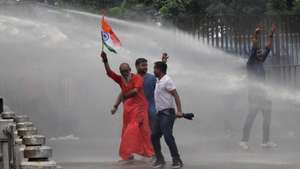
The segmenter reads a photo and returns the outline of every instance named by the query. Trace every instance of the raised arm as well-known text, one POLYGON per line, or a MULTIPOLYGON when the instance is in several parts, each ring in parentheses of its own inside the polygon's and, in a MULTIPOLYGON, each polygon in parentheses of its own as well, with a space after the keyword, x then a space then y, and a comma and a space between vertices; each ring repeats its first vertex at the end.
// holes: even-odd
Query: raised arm
POLYGON ((272 28, 270 33, 268 37, 268 41, 266 47, 269 49, 271 49, 273 42, 273 36, 276 31, 276 29, 277 29, 275 24, 272 24, 272 28))
POLYGON ((254 33, 252 38, 253 48, 258 48, 259 34, 261 33, 262 29, 260 26, 257 26, 254 33))
POLYGON ((104 63, 105 69, 107 73, 112 71, 111 70, 111 69, 108 62, 107 55, 106 53, 102 51, 101 54, 102 62, 104 63))
POLYGON ((104 64, 104 65, 107 75, 117 83, 120 84, 122 80, 122 77, 114 72, 115 71, 112 71, 110 67, 108 62, 107 55, 106 53, 102 51, 101 54, 102 61, 104 64))
POLYGON ((248 59, 247 64, 247 66, 250 66, 254 64, 255 63, 258 47, 259 35, 261 31, 262 30, 260 26, 257 26, 253 35, 252 40, 252 47, 251 51, 250 56, 248 59))
POLYGON ((270 51, 272 47, 273 41, 273 34, 275 33, 276 29, 275 23, 274 25, 273 23, 271 31, 268 37, 268 41, 266 47, 266 48, 263 53, 261 59, 262 62, 266 62, 265 61, 269 55, 270 51))

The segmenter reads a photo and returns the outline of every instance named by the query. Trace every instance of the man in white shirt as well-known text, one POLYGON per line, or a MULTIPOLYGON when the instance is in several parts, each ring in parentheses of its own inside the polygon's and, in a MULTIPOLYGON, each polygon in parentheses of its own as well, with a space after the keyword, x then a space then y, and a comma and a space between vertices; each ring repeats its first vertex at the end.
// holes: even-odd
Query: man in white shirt
POLYGON ((172 168, 180 168, 184 165, 179 155, 178 150, 173 133, 173 128, 176 117, 182 117, 183 115, 182 111, 180 98, 176 90, 176 87, 173 81, 167 74, 167 64, 161 61, 155 63, 154 69, 154 73, 158 80, 156 84, 155 91, 155 103, 157 111, 157 116, 154 125, 152 133, 152 142, 155 152, 156 157, 156 161, 153 163, 152 168, 160 168, 165 165, 165 161, 161 151, 160 137, 164 136, 165 141, 169 148, 173 161, 172 168), (177 108, 177 112, 175 114, 175 107, 177 108))

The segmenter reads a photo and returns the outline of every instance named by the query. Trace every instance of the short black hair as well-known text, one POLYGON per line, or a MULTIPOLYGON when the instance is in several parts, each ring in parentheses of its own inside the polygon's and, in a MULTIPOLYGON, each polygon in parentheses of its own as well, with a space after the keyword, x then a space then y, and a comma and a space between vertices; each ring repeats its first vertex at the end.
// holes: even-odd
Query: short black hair
POLYGON ((157 62, 155 62, 154 67, 155 69, 159 69, 162 73, 166 74, 167 72, 167 64, 165 62, 159 61, 157 62))
POLYGON ((135 65, 137 66, 142 63, 147 62, 148 62, 147 59, 143 58, 139 58, 137 59, 136 60, 135 65))

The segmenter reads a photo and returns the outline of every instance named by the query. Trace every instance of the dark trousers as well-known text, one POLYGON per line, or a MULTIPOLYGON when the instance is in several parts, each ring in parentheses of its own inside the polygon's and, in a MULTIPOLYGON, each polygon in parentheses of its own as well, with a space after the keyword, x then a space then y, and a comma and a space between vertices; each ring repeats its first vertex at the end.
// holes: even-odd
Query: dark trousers
POLYGON ((261 97, 264 99, 258 98, 252 98, 256 100, 249 99, 249 110, 248 115, 245 122, 243 130, 243 136, 242 141, 248 142, 249 140, 251 129, 258 112, 262 112, 263 118, 263 143, 265 143, 269 142, 270 138, 270 134, 271 114, 271 106, 272 108, 271 102, 265 97, 261 97))
POLYGON ((157 116, 156 118, 157 115, 155 111, 155 113, 150 113, 149 111, 149 124, 151 129, 151 133, 154 129, 155 125, 154 125, 156 121, 157 116))
POLYGON ((177 146, 173 134, 173 128, 176 117, 174 109, 165 109, 167 110, 159 111, 158 113, 154 125, 152 133, 152 142, 155 152, 156 158, 159 160, 164 160, 161 150, 160 137, 164 136, 165 141, 170 151, 171 155, 173 159, 180 159, 177 146))

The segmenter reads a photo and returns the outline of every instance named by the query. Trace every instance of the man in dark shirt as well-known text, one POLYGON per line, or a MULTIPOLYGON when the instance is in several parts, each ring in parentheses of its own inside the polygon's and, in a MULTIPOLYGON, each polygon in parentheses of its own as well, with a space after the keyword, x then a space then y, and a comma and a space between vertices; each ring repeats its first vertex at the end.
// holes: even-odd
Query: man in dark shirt
POLYGON ((268 38, 268 42, 264 50, 260 49, 259 44, 260 34, 262 30, 260 27, 257 27, 254 34, 252 42, 253 44, 251 51, 251 54, 249 58, 247 63, 248 79, 249 83, 248 92, 248 98, 249 110, 248 114, 243 130, 243 137, 240 145, 243 149, 248 150, 249 148, 248 143, 252 126, 256 116, 258 112, 262 111, 263 117, 263 143, 260 145, 264 148, 272 148, 277 146, 276 144, 270 141, 270 132, 271 114, 271 110, 272 104, 270 99, 269 99, 265 90, 263 87, 265 80, 265 72, 263 64, 267 58, 270 52, 272 45, 273 39, 273 35, 276 29, 275 25, 272 25, 272 30, 268 38))

